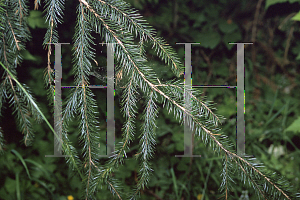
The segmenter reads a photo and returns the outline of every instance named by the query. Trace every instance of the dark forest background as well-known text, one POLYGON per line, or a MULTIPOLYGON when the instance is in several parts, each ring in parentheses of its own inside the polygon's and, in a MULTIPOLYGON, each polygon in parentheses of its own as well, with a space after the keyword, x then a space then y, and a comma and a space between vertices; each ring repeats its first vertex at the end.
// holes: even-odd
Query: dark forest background
MULTIPOLYGON (((295 0, 278 1, 218 0, 203 1, 195 0, 126 0, 133 5, 158 32, 176 51, 184 64, 184 45, 176 45, 176 43, 201 43, 201 45, 192 45, 193 85, 236 85, 236 45, 229 45, 228 42, 253 42, 253 45, 245 45, 245 93, 246 153, 254 156, 264 163, 268 169, 286 177, 300 193, 300 141, 300 109, 299 105, 300 93, 300 28, 296 15, 300 8, 300 2, 295 0)), ((33 146, 27 148, 21 141, 24 135, 17 131, 14 118, 8 104, 0 117, 6 143, 6 153, 0 157, 0 199, 16 199, 16 183, 19 182, 23 199, 79 199, 80 178, 68 175, 69 170, 63 158, 45 158, 45 155, 53 155, 53 135, 44 123, 34 125, 35 139, 33 146), (27 167, 34 179, 29 180, 26 174, 26 170, 12 149, 16 150, 22 158, 34 161, 27 167), (16 179, 16 172, 20 172, 19 180, 16 179)), ((175 155, 183 154, 184 147, 183 138, 183 127, 164 109, 160 109, 158 120, 156 154, 152 160, 154 172, 148 188, 142 192, 141 199, 174 199, 185 200, 194 199, 201 200, 216 199, 220 196, 218 189, 221 182, 220 174, 222 167, 221 159, 198 139, 194 141, 194 155, 201 154, 202 158, 176 158, 175 155)), ((19 81, 28 84, 49 121, 53 122, 43 78, 47 64, 47 51, 41 46, 46 32, 41 6, 38 10, 34 10, 33 2, 30 2, 31 11, 28 19, 32 40, 26 44, 27 50, 22 52, 24 59, 22 66, 17 69, 19 81)), ((225 116, 221 126, 224 134, 228 135, 234 144, 236 139, 236 89, 220 88, 203 88, 203 95, 215 103, 216 113, 225 116)), ((137 182, 137 162, 133 157, 138 147, 138 139, 131 146, 127 161, 114 176, 122 181, 126 191, 137 182)), ((64 23, 57 26, 61 43, 72 43, 78 1, 66 0, 64 23)), ((146 50, 149 63, 158 73, 159 77, 164 81, 175 78, 170 69, 161 62, 149 45, 146 50)), ((72 45, 62 45, 63 85, 72 85, 72 45)), ((105 148, 106 128, 105 118, 106 106, 106 90, 97 90, 96 97, 99 107, 102 143, 105 148)), ((248 190, 250 199, 257 199, 252 189, 239 182, 238 173, 232 178, 237 182, 233 196, 238 200, 244 190, 248 190)), ((118 92, 121 88, 116 88, 116 108, 115 112, 116 128, 116 143, 121 140, 120 130, 123 122, 118 101, 118 92)), ((98 67, 104 75, 106 62, 105 46, 97 45, 97 55, 98 67)), ((69 131, 71 140, 76 144, 77 138, 77 128, 74 122, 69 131)), ((98 195, 98 199, 111 199, 109 191, 103 190, 98 195)), ((69 89, 62 89, 63 99, 67 94, 69 89)), ((142 105, 144 98, 140 97, 139 101, 142 105)), ((97 43, 102 42, 95 35, 97 43)), ((52 65, 54 60, 54 51, 52 57, 52 65)), ((105 154, 105 149, 100 153, 105 154)))

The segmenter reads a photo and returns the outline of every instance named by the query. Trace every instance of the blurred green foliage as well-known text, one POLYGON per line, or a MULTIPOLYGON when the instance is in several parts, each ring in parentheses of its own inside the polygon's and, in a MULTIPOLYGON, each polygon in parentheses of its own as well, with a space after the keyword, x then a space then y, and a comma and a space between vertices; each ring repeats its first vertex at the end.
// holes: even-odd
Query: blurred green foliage
MULTIPOLYGON (((236 85, 236 45, 229 45, 228 42, 252 42, 253 34, 256 34, 254 44, 245 47, 245 88, 246 152, 258 158, 269 168, 285 176, 300 191, 299 147, 300 131, 299 87, 300 83, 299 58, 300 53, 299 32, 299 22, 291 20, 288 16, 300 9, 298 0, 269 0, 257 10, 258 1, 234 0, 214 0, 210 1, 186 0, 163 1, 153 0, 126 0, 138 9, 148 22, 158 30, 158 34, 164 37, 176 50, 180 58, 184 62, 184 47, 175 43, 193 42, 202 44, 192 46, 193 85, 236 85), (286 12, 280 10, 282 6, 288 7, 286 12), (255 23, 256 33, 252 32, 255 23), (258 11, 258 19, 254 17, 258 11)), ((8 107, 1 120, 7 145, 5 155, 0 157, 0 199, 15 199, 18 194, 24 199, 65 199, 71 194, 75 200, 79 198, 80 179, 69 171, 63 158, 45 158, 45 155, 53 154, 53 135, 44 124, 34 124, 36 135, 33 146, 25 148, 23 144, 19 143, 21 134, 11 124, 11 115, 8 107)), ((161 109, 158 120, 156 154, 152 160, 154 172, 148 188, 142 192, 141 199, 175 199, 182 200, 195 199, 200 200, 217 199, 219 186, 221 182, 220 173, 222 162, 210 149, 202 144, 201 140, 195 139, 194 155, 202 155, 202 158, 175 158, 184 151, 183 136, 183 128, 165 109, 161 109)), ((43 30, 46 26, 41 11, 31 10, 28 20, 33 39, 22 54, 25 60, 18 72, 21 80, 30 86, 48 120, 52 121, 43 81, 44 69, 46 65, 46 51, 42 49, 43 30)), ((226 117, 222 124, 223 133, 230 136, 231 141, 236 141, 236 89, 218 88, 205 88, 202 94, 216 103, 217 113, 226 117)), ((125 190, 130 191, 130 186, 136 185, 137 163, 132 157, 138 147, 138 142, 134 142, 124 165, 115 176, 124 182, 125 190)), ((59 28, 60 42, 70 42, 73 33, 74 4, 70 1, 66 1, 66 22, 59 28)), ((155 56, 149 47, 148 53, 149 65, 154 67, 161 79, 165 81, 175 77, 155 56)), ((104 154, 106 138, 105 112, 106 106, 104 91, 98 91, 97 100, 100 104, 101 138, 104 154)), ((63 81, 71 85, 71 48, 66 44, 63 48, 63 81)), ((252 189, 238 183, 233 194, 236 200, 248 188, 250 199, 256 199, 252 189)), ((123 120, 119 110, 119 105, 116 105, 116 143, 121 139, 119 132, 123 120)), ((70 139, 77 142, 78 131, 75 122, 70 125, 70 139)), ((111 199, 110 192, 103 188, 103 192, 99 193, 97 199, 111 199)), ((63 95, 66 96, 67 89, 63 89, 63 95)), ((238 174, 233 179, 238 182, 238 174)), ((142 97, 140 103, 144 102, 142 97)))

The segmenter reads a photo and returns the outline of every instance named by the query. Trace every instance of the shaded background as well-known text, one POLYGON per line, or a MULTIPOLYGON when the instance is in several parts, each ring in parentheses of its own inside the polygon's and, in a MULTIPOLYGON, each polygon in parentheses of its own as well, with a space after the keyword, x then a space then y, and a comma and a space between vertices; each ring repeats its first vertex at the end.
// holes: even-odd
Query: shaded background
MULTIPOLYGON (((299 37, 299 22, 290 19, 300 10, 300 3, 291 0, 281 3, 274 1, 273 5, 268 1, 224 0, 213 0, 209 1, 187 0, 161 1, 155 0, 126 0, 138 10, 157 31, 176 51, 184 64, 184 45, 176 45, 175 43, 198 42, 202 45, 192 45, 193 85, 236 85, 236 45, 228 45, 228 42, 253 42, 254 44, 245 46, 245 87, 246 153, 256 157, 270 169, 286 177, 299 191, 300 185, 299 155, 300 141, 299 77, 300 46, 299 37)), ((7 144, 6 154, 0 157, 0 199, 15 199, 15 172, 20 171, 21 190, 23 199, 65 199, 71 194, 75 199, 79 199, 80 178, 69 175, 69 169, 62 158, 45 158, 45 155, 53 155, 53 135, 44 123, 33 125, 36 135, 33 147, 27 147, 21 142, 23 135, 15 129, 16 125, 8 103, 1 119, 1 123, 7 144), (41 166, 34 164, 28 165, 34 181, 29 180, 19 159, 9 151, 14 148, 25 158, 33 160, 41 166)), ((221 181, 222 160, 214 154, 210 148, 203 145, 202 141, 195 139, 194 146, 194 154, 201 154, 202 158, 176 158, 175 155, 183 154, 183 129, 166 109, 160 109, 157 125, 157 144, 154 158, 152 160, 154 172, 147 188, 142 192, 141 199, 178 199, 182 200, 195 199, 216 199, 220 196, 218 191, 221 181)), ((27 51, 23 51, 24 61, 18 71, 20 81, 28 84, 49 121, 53 121, 44 86, 43 77, 47 63, 47 51, 42 48, 43 39, 46 31, 41 6, 39 11, 32 11, 28 19, 33 40, 27 43, 27 51)), ((203 95, 216 103, 216 113, 225 116, 222 126, 224 134, 228 135, 234 144, 236 139, 236 89, 218 88, 203 88, 203 95)), ((129 192, 132 185, 136 184, 138 162, 131 157, 137 152, 139 132, 137 128, 136 140, 133 144, 123 167, 113 175, 124 183, 124 190, 129 192)), ((67 0, 65 8, 64 24, 57 26, 61 43, 72 43, 76 14, 77 1, 67 0)), ((175 78, 169 67, 164 65, 157 57, 149 44, 146 49, 149 63, 158 73, 159 78, 164 81, 175 78)), ((72 85, 72 45, 62 45, 63 85, 72 85)), ((105 122, 106 102, 106 90, 94 90, 99 104, 99 113, 103 152, 100 153, 105 154, 106 126, 105 122)), ((121 129, 123 120, 118 103, 119 88, 117 88, 115 117, 116 123, 116 142, 121 140, 121 129)), ((240 184, 238 175, 232 178, 238 183, 232 194, 235 200, 239 198, 243 190, 248 190, 250 199, 257 199, 250 187, 240 184)), ((106 57, 105 47, 96 46, 98 64, 95 68, 105 74, 106 57)), ((78 149, 77 138, 78 134, 75 121, 69 128, 70 138, 78 149)), ((98 199, 111 199, 109 192, 104 189, 98 195, 98 199)), ((142 110, 143 97, 139 101, 139 114, 142 110)), ((67 95, 68 89, 62 89, 63 98, 67 95)), ((98 36, 94 34, 98 43, 102 42, 98 36)), ((54 52, 52 52, 52 66, 54 59, 54 52)), ((136 124, 139 129, 140 124, 138 119, 136 124)), ((33 2, 29 6, 33 9, 33 2)))

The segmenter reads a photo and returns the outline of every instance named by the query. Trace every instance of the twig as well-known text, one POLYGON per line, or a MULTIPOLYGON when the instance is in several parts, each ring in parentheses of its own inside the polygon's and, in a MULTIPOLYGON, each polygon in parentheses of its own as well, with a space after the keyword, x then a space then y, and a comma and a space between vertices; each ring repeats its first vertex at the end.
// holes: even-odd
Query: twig
POLYGON ((293 37, 294 26, 292 26, 289 33, 286 44, 284 55, 284 65, 289 63, 288 58, 287 58, 290 45, 292 37, 293 37))
POLYGON ((145 191, 153 196, 158 200, 164 200, 156 194, 150 190, 145 189, 145 191))
POLYGON ((252 32, 252 36, 251 40, 254 44, 256 37, 256 32, 258 20, 259 15, 259 11, 261 7, 261 5, 263 1, 264 0, 259 0, 256 6, 256 9, 253 23, 252 32))
MULTIPOLYGON (((256 8, 253 24, 252 31, 252 35, 251 40, 254 44, 256 39, 256 38, 257 22, 258 24, 259 11, 261 7, 261 5, 263 1, 264 0, 259 0, 256 6, 256 8)), ((255 66, 256 58, 255 45, 252 45, 252 62, 255 66)))

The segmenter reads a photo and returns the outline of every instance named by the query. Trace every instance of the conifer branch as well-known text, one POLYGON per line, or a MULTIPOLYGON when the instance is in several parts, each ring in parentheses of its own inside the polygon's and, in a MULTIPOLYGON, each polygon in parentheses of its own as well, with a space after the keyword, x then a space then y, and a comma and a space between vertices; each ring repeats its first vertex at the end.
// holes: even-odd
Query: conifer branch
POLYGON ((112 193, 113 194, 117 194, 118 198, 121 200, 122 200, 122 197, 121 197, 119 192, 118 191, 115 186, 117 184, 115 183, 110 182, 112 181, 107 181, 108 185, 108 187, 112 193))
MULTIPOLYGON (((47 71, 48 79, 46 83, 49 87, 50 93, 49 91, 49 95, 54 93, 54 88, 52 85, 53 80, 52 75, 53 71, 51 68, 51 63, 50 58, 52 50, 51 48, 51 44, 48 43, 58 43, 58 34, 56 30, 57 26, 58 23, 62 23, 62 19, 58 17, 62 17, 63 13, 64 5, 64 1, 60 0, 53 0, 51 1, 46 1, 46 8, 45 10, 47 11, 46 18, 46 24, 48 21, 48 27, 44 40, 44 47, 48 47, 47 60, 47 71)), ((37 10, 39 1, 35 1, 35 10, 36 8, 37 10)), ((53 96, 50 97, 49 100, 53 100, 53 96)))
MULTIPOLYGON (((6 2, 5 6, 6 10, 2 10, 1 6, 1 18, 4 19, 2 24, 1 22, 1 27, 3 39, 0 45, 0 51, 4 53, 1 56, 1 60, 5 62, 6 68, 10 70, 12 74, 16 75, 16 71, 15 69, 22 59, 20 55, 20 50, 24 49, 24 44, 30 37, 27 30, 23 30, 27 28, 26 24, 22 24, 22 19, 27 16, 28 12, 24 1, 18 1, 16 2, 6 2), (17 20, 19 17, 19 21, 17 20)), ((12 80, 11 75, 6 71, 2 76, 4 79, 2 83, 3 88, 2 95, 7 94, 6 97, 10 99, 10 103, 13 107, 16 114, 16 118, 19 122, 18 127, 24 135, 24 139, 25 145, 30 145, 33 138, 33 132, 31 127, 30 116, 31 115, 35 116, 38 121, 40 116, 35 111, 32 106, 30 101, 27 97, 22 91, 18 85, 14 86, 12 80), (7 88, 6 84, 11 85, 7 88)), ((30 95, 29 90, 24 84, 23 86, 28 90, 27 94, 30 95)), ((3 98, 4 96, 0 97, 3 98)))
MULTIPOLYGON (((128 145, 132 139, 132 138, 134 134, 133 130, 135 129, 133 122, 135 115, 134 113, 136 112, 133 108, 136 102, 135 93, 136 93, 136 89, 133 82, 135 77, 135 73, 133 72, 124 92, 123 99, 126 99, 122 106, 123 108, 123 112, 126 117, 126 121, 123 128, 124 133, 123 138, 123 143, 122 147, 118 150, 117 150, 115 155, 114 155, 107 168, 103 173, 102 171, 102 177, 108 178, 107 177, 107 173, 111 171, 113 166, 118 166, 118 162, 122 162, 123 158, 123 156, 125 153, 125 148, 128 148, 128 145)), ((101 17, 94 11, 86 1, 82 0, 79 1, 84 4, 91 13, 98 19, 99 19, 103 26, 112 36, 115 40, 116 41, 112 43, 116 43, 125 48, 124 44, 122 42, 117 35, 101 17)), ((126 51, 127 56, 126 58, 131 59, 130 55, 128 51, 126 51)), ((112 41, 107 41, 108 43, 112 41)), ((123 57, 123 61, 124 59, 125 57, 123 57)))
MULTIPOLYGON (((58 23, 62 23, 62 19, 64 7, 64 1, 60 0, 54 0, 52 1, 46 1, 46 21, 49 25, 44 39, 44 47, 47 47, 48 50, 47 55, 47 66, 44 77, 45 83, 49 86, 47 94, 51 107, 53 107, 54 91, 54 85, 51 84, 54 80, 54 72, 51 66, 50 58, 52 50, 51 45, 46 43, 58 43, 58 33, 56 29, 58 23)), ((67 103, 69 99, 72 103, 68 105, 64 111, 64 117, 62 118, 62 122, 63 150, 66 156, 67 154, 66 161, 73 170, 77 171, 77 172, 83 180, 84 178, 81 172, 82 168, 82 163, 78 155, 76 150, 69 141, 67 132, 68 126, 69 121, 74 117, 74 110, 75 108, 74 103, 76 99, 72 98, 72 97, 76 96, 77 92, 74 92, 72 95, 67 101, 67 103)), ((35 9, 37 9, 40 1, 35 0, 35 9)))
MULTIPOLYGON (((192 130, 196 124, 196 132, 203 137, 205 134, 205 143, 211 142, 209 143, 212 144, 214 150, 222 151, 226 154, 236 157, 245 163, 245 160, 233 153, 226 148, 233 146, 229 144, 225 146, 223 145, 229 143, 227 136, 212 133, 209 129, 212 128, 215 132, 219 130, 211 127, 212 121, 215 126, 217 121, 219 121, 217 117, 213 115, 217 120, 207 121, 206 120, 205 124, 200 122, 200 118, 204 116, 201 114, 197 117, 193 114, 196 111, 189 111, 184 108, 185 107, 173 99, 164 92, 157 88, 159 87, 150 81, 151 77, 149 74, 145 75, 141 70, 146 70, 146 67, 144 65, 145 60, 139 55, 134 54, 130 53, 135 51, 133 45, 127 45, 123 41, 127 41, 131 40, 127 37, 126 39, 126 33, 125 31, 121 38, 112 28, 114 26, 110 20, 102 18, 97 13, 86 1, 80 0, 95 17, 103 26, 102 32, 106 33, 105 36, 107 43, 115 43, 119 44, 120 48, 117 47, 116 54, 118 55, 122 55, 121 61, 121 65, 123 65, 128 74, 132 74, 132 77, 135 77, 135 84, 139 84, 143 91, 146 96, 148 89, 151 89, 151 91, 158 94, 164 98, 164 104, 166 104, 170 112, 170 110, 174 109, 174 115, 176 111, 176 117, 179 116, 179 120, 182 121, 184 115, 185 115, 192 130), (136 62, 138 58, 139 62, 136 62), (224 142, 219 142, 222 140, 224 142)), ((193 103, 198 103, 201 101, 198 101, 193 98, 193 103)), ((188 91, 188 95, 192 97, 192 91, 188 91)), ((124 147, 127 142, 127 139, 125 139, 123 147, 124 147)), ((123 31, 123 27, 126 29, 126 25, 125 25, 120 27, 123 31)), ((252 170, 257 168, 251 165, 252 170)), ((207 111, 207 107, 203 109, 207 111)), ((98 25, 95 25, 96 30, 98 25)), ((108 171, 112 169, 107 168, 108 171)), ((126 102, 130 102, 129 100, 126 102)))
POLYGON ((135 127, 134 122, 134 120, 136 112, 135 108, 136 106, 136 87, 135 87, 133 82, 134 78, 134 73, 133 73, 127 84, 123 93, 121 106, 122 104, 122 112, 126 120, 122 129, 123 133, 123 139, 121 147, 118 148, 115 152, 115 153, 105 167, 106 169, 101 173, 101 177, 105 179, 107 179, 112 171, 116 169, 119 165, 120 164, 122 164, 124 158, 124 154, 127 158, 125 150, 126 151, 129 147, 130 141, 133 139, 135 127))
MULTIPOLYGON (((137 195, 147 185, 152 171, 150 159, 152 158, 155 148, 155 122, 158 111, 157 103, 162 103, 169 113, 171 112, 182 125, 185 118, 191 129, 203 140, 204 144, 210 144, 215 152, 224 156, 222 178, 220 189, 225 199, 229 198, 230 190, 234 189, 232 177, 236 168, 241 175, 241 181, 248 184, 254 188, 258 196, 267 199, 278 199, 282 197, 289 200, 296 196, 281 179, 260 169, 263 165, 257 163, 256 159, 245 156, 240 156, 234 153, 233 145, 226 135, 220 133, 218 127, 219 117, 213 113, 212 105, 202 99, 197 98, 198 90, 184 88, 182 83, 170 81, 163 83, 158 79, 152 68, 148 67, 144 49, 144 44, 147 40, 151 43, 159 58, 171 67, 174 73, 179 77, 183 72, 183 67, 172 48, 161 38, 156 37, 156 33, 130 5, 120 0, 80 0, 77 9, 77 20, 74 37, 74 51, 73 55, 75 83, 78 87, 72 89, 63 111, 62 123, 63 151, 67 156, 66 161, 72 169, 80 175, 85 190, 83 195, 85 199, 92 199, 99 185, 106 184, 111 193, 122 199, 121 187, 118 182, 111 177, 113 172, 123 163, 126 152, 135 135, 135 124, 137 109, 138 87, 146 97, 145 108, 142 116, 143 122, 140 135, 139 150, 135 157, 141 159, 137 185, 130 198, 135 199, 137 195), (116 44, 115 54, 120 68, 118 76, 126 81, 122 96, 121 109, 125 122, 122 128, 123 136, 122 142, 118 145, 114 154, 104 166, 99 165, 99 123, 97 119, 97 105, 94 99, 94 95, 88 87, 92 66, 90 61, 95 61, 95 51, 92 47, 94 43, 91 35, 92 31, 98 32, 105 42, 116 44), (82 146, 82 158, 79 157, 77 151, 69 141, 67 132, 69 123, 78 115, 80 134, 79 140, 82 146), (185 108, 185 98, 192 98, 192 111, 185 108), (135 44, 133 36, 134 32, 139 41, 139 45, 135 44)), ((0 28, 2 39, 0 46, 1 56, 0 61, 4 63, 6 67, 2 66, 6 71, 0 87, 0 108, 7 97, 14 107, 20 128, 25 134, 25 145, 32 134, 30 116, 35 116, 37 120, 41 115, 55 134, 54 130, 36 105, 35 101, 25 85, 21 85, 15 78, 17 65, 21 62, 20 50, 24 49, 24 42, 29 39, 25 17, 27 13, 26 1, 14 1, 5 1, 6 10, 0 12, 1 21, 0 28), (16 2, 16 8, 12 9, 14 2, 16 2), (12 80, 16 82, 14 87, 12 80)), ((45 76, 45 81, 49 88, 48 92, 51 102, 53 99, 53 71, 50 65, 51 45, 45 43, 58 43, 57 24, 62 22, 64 0, 46 0, 46 20, 49 24, 43 44, 48 47, 48 62, 45 76)), ((0 128, 0 153, 3 149, 4 139, 0 128)), ((35 10, 40 1, 35 0, 35 10)))
POLYGON ((26 146, 30 146, 33 139, 33 134, 30 121, 29 120, 29 111, 24 106, 26 105, 25 102, 20 102, 20 98, 18 97, 13 84, 10 76, 8 75, 9 80, 12 92, 13 93, 12 98, 10 101, 12 103, 13 101, 13 105, 16 113, 17 113, 17 117, 19 122, 19 128, 22 133, 23 135, 24 133, 24 142, 26 146))
POLYGON ((15 34, 11 23, 9 19, 9 17, 6 11, 7 20, 8 18, 8 23, 10 27, 11 32, 13 36, 15 43, 16 46, 19 51, 20 49, 20 48, 18 44, 19 42, 17 39, 15 34))
POLYGON ((100 150, 98 146, 100 141, 99 142, 98 129, 98 123, 95 110, 97 106, 93 97, 94 95, 88 87, 88 75, 91 69, 91 64, 89 60, 93 59, 94 50, 90 46, 89 42, 94 45, 89 30, 89 23, 87 20, 88 16, 86 16, 82 2, 78 6, 78 18, 75 31, 74 40, 75 51, 74 54, 75 70, 76 68, 75 77, 76 75, 75 84, 81 86, 78 90, 78 96, 79 98, 78 105, 80 125, 80 139, 83 144, 84 169, 87 177, 85 185, 86 190, 85 195, 85 199, 90 199, 94 192, 97 185, 95 183, 95 178, 99 172, 97 155, 100 150))
POLYGON ((110 1, 97 0, 101 3, 101 7, 95 3, 95 7, 100 9, 98 11, 106 16, 110 16, 110 19, 119 24, 126 24, 125 29, 131 33, 135 32, 136 36, 140 35, 140 41, 144 40, 147 41, 147 38, 152 42, 153 46, 157 52, 157 55, 169 65, 171 63, 172 68, 174 73, 178 76, 183 75, 183 67, 181 63, 176 56, 175 52, 166 44, 162 38, 157 38, 155 35, 155 30, 144 21, 146 20, 139 19, 143 17, 127 3, 123 1, 118 2, 117 6, 112 5, 116 2, 110 1), (111 13, 110 15, 107 13, 111 13))
POLYGON ((153 170, 150 165, 149 161, 153 156, 154 150, 153 150, 155 143, 156 145, 155 136, 155 130, 156 126, 155 124, 155 120, 157 117, 158 109, 156 103, 155 105, 155 100, 157 100, 157 96, 153 96, 156 94, 152 91, 151 90, 149 97, 147 98, 148 100, 146 103, 146 107, 144 111, 143 120, 144 118, 144 123, 142 127, 142 132, 140 142, 140 148, 139 152, 136 157, 140 157, 142 161, 139 172, 138 182, 137 185, 136 190, 132 196, 131 195, 131 199, 134 199, 137 194, 138 194, 140 190, 144 190, 144 188, 147 184, 150 178, 150 176, 153 170))
POLYGON ((34 10, 38 10, 38 6, 40 5, 40 0, 35 0, 34 3, 34 10))

